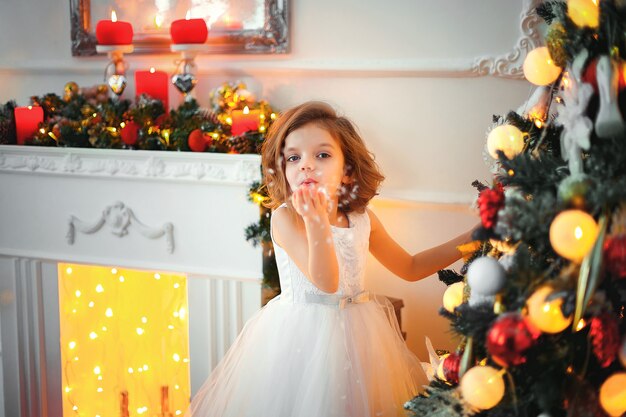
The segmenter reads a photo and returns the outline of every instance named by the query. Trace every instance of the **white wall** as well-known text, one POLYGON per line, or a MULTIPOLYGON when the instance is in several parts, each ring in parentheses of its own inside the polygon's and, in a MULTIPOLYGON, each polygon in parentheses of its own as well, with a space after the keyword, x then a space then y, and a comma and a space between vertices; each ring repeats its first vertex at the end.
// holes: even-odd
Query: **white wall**
MULTIPOLYGON (((393 235, 410 251, 416 251, 451 238, 478 222, 467 207, 475 192, 469 185, 473 179, 489 180, 490 176, 482 159, 482 149, 486 130, 494 113, 501 114, 515 108, 527 98, 531 88, 527 82, 491 76, 474 78, 467 70, 478 57, 504 55, 513 50, 520 37, 520 18, 523 6, 531 0, 484 0, 477 2, 462 0, 398 0, 391 2, 368 0, 291 0, 291 54, 278 56, 204 56, 197 60, 201 75, 196 94, 201 104, 208 103, 208 91, 226 81, 239 79, 247 82, 250 89, 280 110, 309 99, 326 99, 355 121, 387 177, 382 193, 386 198, 374 201, 373 208, 393 235)), ((0 5, 0 101, 16 98, 19 104, 26 104, 29 96, 53 92, 62 94, 63 85, 71 79, 84 86, 100 83, 106 57, 72 58, 70 48, 69 8, 67 0, 1 0, 0 5)), ((437 316, 444 287, 434 276, 417 284, 407 284, 392 276, 372 259, 368 275, 368 286, 377 292, 403 298, 406 305, 403 318, 410 348, 425 359, 423 335, 430 335, 436 347, 451 348, 446 322, 437 316)), ((130 55, 131 72, 151 66, 173 72, 175 55, 145 56, 130 55)), ((172 88, 170 101, 176 104, 179 98, 172 88)), ((126 96, 132 97, 135 87, 130 83, 126 96)))

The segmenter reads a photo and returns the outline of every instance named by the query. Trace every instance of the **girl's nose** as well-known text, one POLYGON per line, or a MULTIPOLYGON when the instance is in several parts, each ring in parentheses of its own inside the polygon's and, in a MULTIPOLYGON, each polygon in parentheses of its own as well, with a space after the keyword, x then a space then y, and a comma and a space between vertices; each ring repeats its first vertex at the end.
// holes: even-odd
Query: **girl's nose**
POLYGON ((300 165, 301 170, 305 171, 306 170, 313 170, 314 168, 314 162, 309 158, 303 158, 301 166, 300 165))

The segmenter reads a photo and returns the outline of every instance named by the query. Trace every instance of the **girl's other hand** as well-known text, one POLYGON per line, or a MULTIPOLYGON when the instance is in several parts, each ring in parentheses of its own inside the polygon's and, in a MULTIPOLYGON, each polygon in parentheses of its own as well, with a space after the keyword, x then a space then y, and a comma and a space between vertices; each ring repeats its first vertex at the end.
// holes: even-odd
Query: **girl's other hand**
POLYGON ((312 184, 313 185, 301 186, 292 194, 292 204, 297 213, 305 220, 312 220, 319 222, 323 219, 328 219, 328 200, 327 195, 324 189, 312 184))

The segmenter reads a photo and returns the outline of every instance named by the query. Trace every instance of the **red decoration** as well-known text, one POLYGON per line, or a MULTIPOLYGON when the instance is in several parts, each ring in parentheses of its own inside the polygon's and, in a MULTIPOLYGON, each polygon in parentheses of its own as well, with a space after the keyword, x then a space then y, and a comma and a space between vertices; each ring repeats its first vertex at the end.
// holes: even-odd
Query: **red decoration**
POLYGON ((114 15, 112 15, 112 20, 99 20, 96 27, 96 37, 99 45, 127 45, 132 44, 133 34, 133 30, 132 26, 129 22, 119 21, 116 20, 114 15))
MULTIPOLYGON (((582 76, 582 81, 588 83, 592 85, 596 93, 598 92, 596 67, 598 59, 596 58, 590 62, 585 69, 582 76)), ((621 90, 626 87, 626 66, 624 62, 620 60, 618 67, 619 74, 618 85, 618 89, 621 90)))
POLYGON ((502 185, 498 183, 494 188, 481 191, 478 198, 478 205, 482 224, 486 229, 490 229, 496 224, 498 211, 504 206, 504 189, 502 185))
POLYGON ((206 42, 208 35, 208 31, 206 23, 203 19, 181 19, 173 22, 170 28, 171 39, 174 44, 202 44, 206 42))
POLYGON ((604 246, 604 255, 606 267, 614 278, 621 279, 626 278, 626 235, 619 235, 607 237, 604 246))
POLYGON ((453 384, 458 384, 459 380, 459 372, 462 353, 458 352, 454 352, 444 358, 442 367, 445 379, 449 382, 453 384))
POLYGON ((14 111, 16 127, 17 143, 19 145, 23 145, 26 140, 33 138, 38 128, 39 123, 43 122, 43 108, 39 106, 30 106, 26 107, 16 107, 14 111))
POLYGON ((593 352, 602 367, 608 367, 617 357, 620 347, 620 336, 617 319, 611 314, 606 312, 595 317, 591 320, 590 331, 590 336, 593 348, 593 352))
POLYGON ((169 85, 167 72, 161 71, 156 71, 153 67, 148 71, 136 71, 135 75, 136 91, 136 97, 140 96, 141 94, 145 94, 155 99, 161 100, 167 113, 168 110, 168 101, 169 85))
POLYGON ((526 362, 526 358, 525 353, 527 349, 533 346, 540 334, 539 330, 535 329, 528 321, 518 314, 512 313, 503 315, 495 321, 488 332, 486 344, 489 353, 495 362, 504 367, 519 365, 526 362))
POLYGON ((127 121, 120 132, 121 138, 124 143, 130 146, 134 145, 137 141, 138 137, 139 129, 140 128, 138 124, 132 121, 127 121))
POLYGON ((188 140, 188 144, 190 149, 195 152, 204 152, 209 144, 207 143, 207 139, 205 134, 203 133, 201 129, 194 129, 189 135, 188 140))
POLYGON ((260 121, 260 110, 250 110, 247 106, 242 110, 236 110, 232 111, 231 115, 232 121, 231 134, 234 136, 238 136, 243 134, 249 131, 257 131, 259 127, 260 121))

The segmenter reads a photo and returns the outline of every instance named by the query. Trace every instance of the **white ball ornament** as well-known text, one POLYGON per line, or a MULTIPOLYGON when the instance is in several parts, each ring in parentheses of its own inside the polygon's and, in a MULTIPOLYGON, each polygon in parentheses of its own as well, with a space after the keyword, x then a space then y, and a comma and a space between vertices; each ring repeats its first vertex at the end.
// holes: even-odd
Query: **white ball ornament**
POLYGON ((599 398, 601 406, 605 410, 607 414, 613 417, 618 417, 623 415, 626 411, 626 372, 619 372, 610 376, 601 386, 599 398))
POLYGON ((471 291, 469 301, 469 305, 474 306, 480 304, 493 302, 493 298, 503 287, 505 283, 505 271, 501 264, 494 258, 485 256, 474 260, 470 265, 467 272, 467 281, 471 291))
POLYGON ((489 153, 495 160, 499 157, 497 151, 502 151, 508 159, 511 159, 523 151, 524 145, 524 133, 514 126, 505 124, 498 126, 489 132, 487 142, 487 149, 489 153))
POLYGON ((464 286, 466 285, 462 282, 457 282, 449 286, 444 293, 443 298, 443 305, 446 310, 452 313, 454 312, 455 308, 462 304, 463 300, 464 286))
POLYGON ((463 398, 472 406, 482 410, 488 409, 492 408, 500 402, 504 395, 505 391, 505 385, 501 373, 495 368, 488 366, 475 366, 467 371, 460 380, 460 388, 463 398))
POLYGON ((539 47, 529 52, 524 61, 523 66, 523 73, 527 80, 532 83, 539 86, 551 84, 558 78, 562 70, 561 68, 555 65, 550 55, 548 48, 544 46, 545 47, 539 47))

